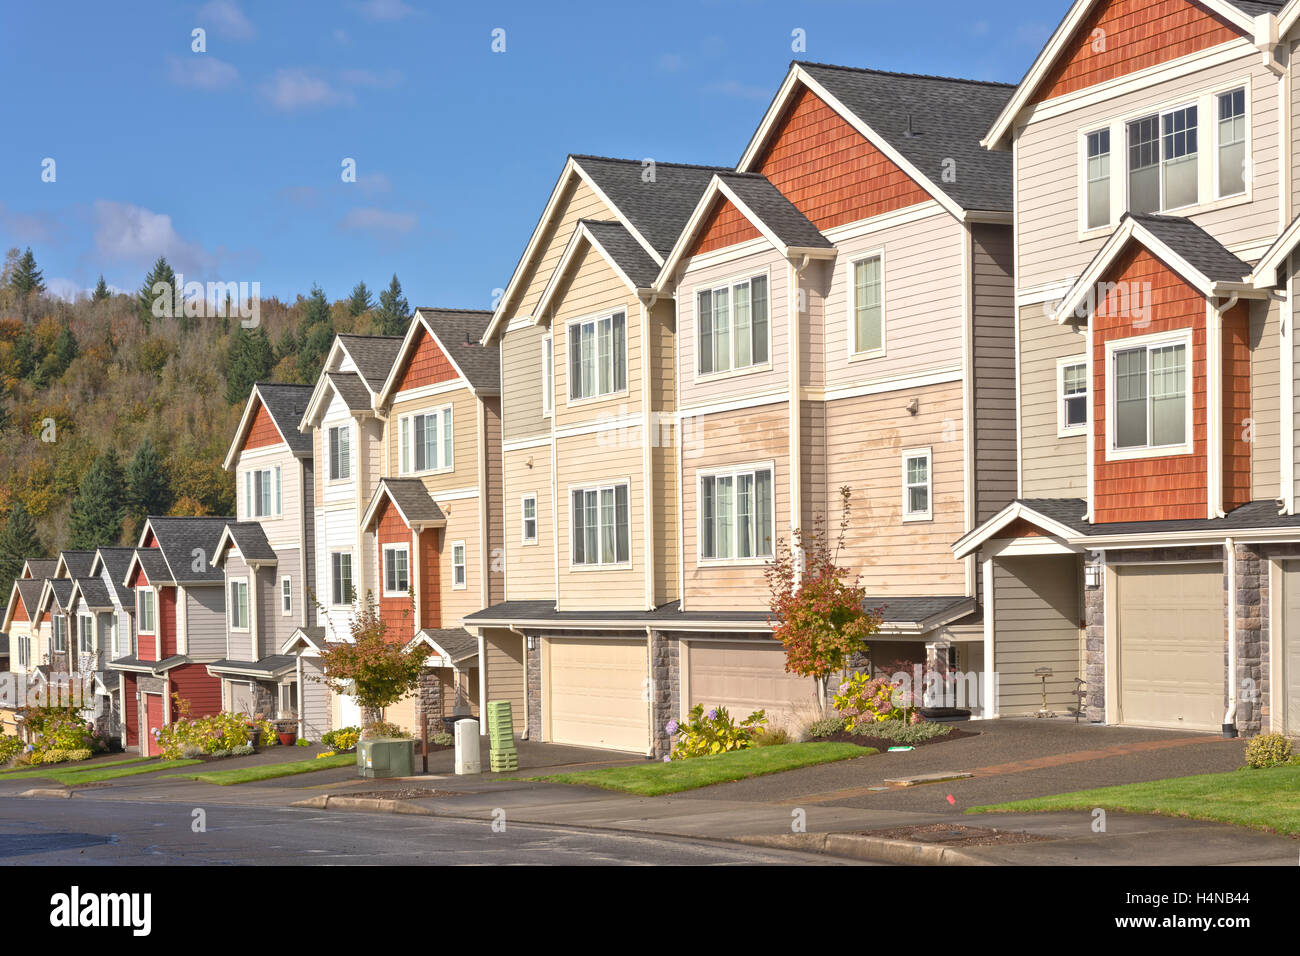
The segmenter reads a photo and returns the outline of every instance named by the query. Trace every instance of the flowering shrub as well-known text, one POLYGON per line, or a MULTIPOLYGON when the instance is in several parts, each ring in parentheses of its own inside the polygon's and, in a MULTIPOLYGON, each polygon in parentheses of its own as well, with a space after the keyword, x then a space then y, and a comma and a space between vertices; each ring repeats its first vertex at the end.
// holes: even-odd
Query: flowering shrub
POLYGON ((380 719, 364 727, 363 735, 368 739, 380 739, 384 738, 397 739, 409 739, 412 735, 397 725, 380 719))
POLYGON ((0 764, 7 764, 17 756, 23 749, 23 743, 17 736, 0 736, 0 764))
POLYGON ((925 720, 916 708, 914 694, 910 691, 902 689, 902 679, 896 683, 884 677, 870 677, 856 671, 841 687, 833 699, 834 708, 845 720, 845 729, 853 731, 858 724, 890 720, 906 721, 916 725, 925 720))
MULTIPOLYGON (((76 707, 41 706, 27 708, 24 714, 25 725, 32 734, 33 750, 36 754, 44 755, 53 750, 65 751, 86 749, 93 751, 105 749, 103 741, 95 735, 76 707)), ((33 763, 57 762, 43 759, 38 760, 34 758, 33 763)))
POLYGON ((225 712, 199 717, 190 717, 190 703, 177 695, 173 695, 178 714, 176 720, 154 731, 162 756, 167 759, 201 755, 212 756, 228 756, 234 748, 247 747, 251 753, 251 735, 255 729, 262 734, 262 740, 268 744, 275 741, 274 729, 269 721, 240 714, 225 712))
POLYGON ((1247 765, 1252 768, 1259 769, 1286 764, 1292 759, 1292 743, 1281 733, 1269 733, 1260 735, 1251 740, 1246 748, 1245 755, 1247 765))
POLYGON ((746 749, 754 745, 754 739, 766 723, 765 710, 755 711, 738 724, 731 718, 725 707, 720 706, 705 712, 703 705, 697 704, 683 721, 670 720, 665 728, 670 736, 677 738, 671 752, 671 759, 676 760, 746 749))
POLYGON ((353 750, 360 736, 360 727, 350 726, 327 732, 322 735, 321 742, 332 752, 353 750))

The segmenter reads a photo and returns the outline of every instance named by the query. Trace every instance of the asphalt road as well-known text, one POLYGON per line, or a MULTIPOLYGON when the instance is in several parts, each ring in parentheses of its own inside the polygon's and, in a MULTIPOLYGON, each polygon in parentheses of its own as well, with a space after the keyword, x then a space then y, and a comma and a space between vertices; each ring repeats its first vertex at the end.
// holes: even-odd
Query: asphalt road
POLYGON ((506 824, 503 833, 482 822, 384 814, 321 812, 303 809, 221 805, 205 809, 206 832, 193 832, 195 807, 174 803, 109 801, 81 797, 0 799, 0 865, 164 866, 201 865, 847 865, 852 862, 814 855, 697 841, 506 824))

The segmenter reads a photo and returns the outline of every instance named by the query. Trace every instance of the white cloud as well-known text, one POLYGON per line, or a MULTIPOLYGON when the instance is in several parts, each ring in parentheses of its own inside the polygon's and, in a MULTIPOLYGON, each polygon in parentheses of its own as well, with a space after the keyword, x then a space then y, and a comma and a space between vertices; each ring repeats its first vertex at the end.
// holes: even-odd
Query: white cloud
POLYGON ((176 271, 198 273, 214 269, 218 257, 204 249, 200 244, 183 239, 174 228, 171 217, 133 204, 101 199, 93 204, 93 242, 98 259, 102 262, 147 268, 159 256, 165 256, 176 271))
POLYGON ((255 30, 238 5, 231 0, 211 0, 199 9, 198 14, 202 26, 210 26, 222 35, 236 39, 249 39, 255 35, 255 30))
POLYGON ((363 16, 371 20, 392 21, 403 19, 414 14, 416 11, 401 0, 366 0, 359 4, 359 9, 363 16))
POLYGON ((355 97, 349 92, 336 89, 327 80, 300 69, 281 69, 261 88, 264 95, 275 109, 286 111, 319 108, 340 105, 351 105, 355 97))
POLYGON ((169 78, 174 84, 208 90, 226 89, 239 81, 239 72, 236 67, 209 54, 193 54, 186 58, 168 56, 169 78))
POLYGON ((413 213, 394 212, 373 207, 358 207, 349 211, 337 225, 344 231, 365 233, 377 239, 385 240, 409 233, 415 229, 418 223, 417 216, 413 213))
POLYGON ((81 283, 61 277, 55 277, 45 279, 47 293, 55 297, 70 302, 74 302, 89 295, 93 290, 85 288, 81 283))

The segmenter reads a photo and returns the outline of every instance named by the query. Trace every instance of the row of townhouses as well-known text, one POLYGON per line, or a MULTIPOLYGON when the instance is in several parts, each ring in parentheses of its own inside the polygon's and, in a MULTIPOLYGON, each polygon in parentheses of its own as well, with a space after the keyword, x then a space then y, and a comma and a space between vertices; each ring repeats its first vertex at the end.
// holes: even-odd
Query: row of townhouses
POLYGON ((1292 59, 1300 42, 1300 3, 1271 0, 1077 0, 1018 86, 795 62, 733 168, 570 155, 494 311, 418 309, 404 337, 339 335, 314 386, 255 385, 224 465, 236 479, 238 514, 230 518, 149 518, 137 545, 28 562, 5 610, 14 670, 92 668, 104 677, 94 716, 131 748, 175 716, 172 693, 201 713, 224 708, 295 720, 306 737, 360 720, 355 703, 318 683, 320 653, 348 636, 357 601, 374 598, 392 640, 431 648, 427 680, 387 717, 412 728, 425 717, 480 713, 488 700, 510 700, 521 736, 650 754, 666 749, 665 723, 700 702, 796 725, 813 711, 812 682, 788 673, 769 623, 765 569, 778 543, 819 522, 838 527, 846 486, 853 514, 838 561, 859 576, 883 621, 864 667, 920 664, 970 675, 966 707, 981 718, 1083 707, 1090 721, 1206 731, 1300 731, 1300 532, 1293 292, 1300 239, 1300 85, 1292 59))

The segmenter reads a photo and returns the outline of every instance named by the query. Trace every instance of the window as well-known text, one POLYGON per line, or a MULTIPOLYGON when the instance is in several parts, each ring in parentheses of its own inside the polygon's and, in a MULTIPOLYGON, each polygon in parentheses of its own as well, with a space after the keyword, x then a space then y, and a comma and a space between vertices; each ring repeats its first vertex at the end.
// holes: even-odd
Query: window
POLYGON ((353 599, 352 557, 351 552, 333 552, 331 556, 331 601, 334 606, 350 605, 353 599))
POLYGON ((431 412, 403 417, 400 421, 400 439, 401 473, 408 474, 453 468, 453 431, 451 406, 446 406, 431 412))
POLYGON ((1110 129, 1103 129, 1087 134, 1086 139, 1086 228, 1091 229, 1107 226, 1110 221, 1110 129))
POLYGON ((773 551, 773 519, 772 468, 768 466, 700 476, 700 557, 706 560, 742 560, 771 557, 773 551))
POLYGON ((249 626, 248 580, 238 579, 229 581, 229 625, 232 630, 247 630, 249 626))
POLYGON ((1217 96, 1217 196, 1224 197, 1245 193, 1246 182, 1246 128, 1245 91, 1240 88, 1217 96))
POLYGON ((464 589, 466 585, 466 544, 462 541, 452 543, 452 589, 464 589))
POLYGON ((702 376, 768 364, 769 356, 768 281, 766 275, 758 275, 697 293, 698 371, 702 376))
POLYGON ((351 450, 350 445, 350 425, 330 427, 328 431, 329 451, 329 477, 331 481, 346 479, 350 477, 351 450))
POLYGON ((622 564, 630 561, 629 489, 627 483, 597 487, 572 489, 571 494, 572 564, 590 566, 622 564))
POLYGON ((281 595, 282 615, 287 616, 292 614, 292 585, 291 578, 284 575, 281 579, 281 595))
POLYGON ((138 632, 152 634, 155 630, 155 617, 154 594, 149 590, 137 590, 138 600, 138 632))
POLYGON ((542 338, 542 400, 543 414, 547 416, 551 415, 553 411, 554 397, 553 363, 554 359, 553 352, 553 337, 548 334, 542 338))
POLYGON ((31 660, 31 640, 30 635, 23 635, 19 637, 18 648, 18 652, 19 664, 25 669, 30 666, 31 660))
POLYGON ((93 653, 97 648, 94 630, 94 617, 88 614, 81 614, 78 618, 78 648, 80 653, 93 653))
POLYGON ((384 545, 383 550, 384 580, 384 595, 391 597, 398 597, 407 595, 410 589, 409 564, 409 545, 384 545))
POLYGON ((1193 204, 1198 201, 1198 177, 1197 106, 1192 105, 1131 121, 1128 125, 1129 178, 1128 209, 1135 213, 1147 213, 1173 209, 1193 204))
POLYGON ((932 484, 931 451, 927 448, 910 450, 903 453, 903 520, 925 520, 932 518, 932 484))
POLYGON ((67 641, 68 619, 63 615, 52 615, 53 641, 53 650, 56 652, 63 652, 67 650, 67 641))
POLYGON ((1083 429, 1087 423, 1087 401, 1088 389, 1086 360, 1070 359, 1058 362, 1060 405, 1058 411, 1058 431, 1062 434, 1083 429))
POLYGON ((1117 450, 1182 446, 1187 440, 1187 343, 1166 341, 1126 348, 1117 348, 1112 352, 1113 399, 1111 447, 1117 450))
POLYGON ((567 327, 569 358, 569 400, 587 399, 621 392, 626 389, 626 316, 620 312, 601 318, 574 322, 567 327))
POLYGON ((282 512, 281 473, 280 465, 276 467, 245 472, 245 512, 247 517, 256 518, 279 516, 282 512))
POLYGON ((850 263, 848 294, 850 322, 850 346, 852 354, 861 354, 882 351, 884 346, 883 273, 883 257, 878 254, 850 263))
POLYGON ((521 502, 522 538, 523 544, 533 544, 537 542, 537 500, 535 494, 524 495, 521 502))
POLYGON ((278 710, 277 717, 281 719, 297 717, 298 691, 298 686, 295 681, 278 685, 278 710))

